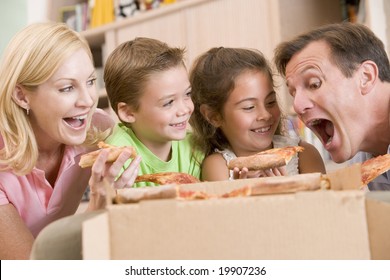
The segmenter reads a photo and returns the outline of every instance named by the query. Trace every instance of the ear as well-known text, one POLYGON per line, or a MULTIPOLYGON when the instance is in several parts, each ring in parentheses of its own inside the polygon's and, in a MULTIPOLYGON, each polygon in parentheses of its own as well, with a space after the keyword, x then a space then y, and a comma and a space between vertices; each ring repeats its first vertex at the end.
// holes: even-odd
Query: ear
POLYGON ((359 68, 360 74, 360 86, 361 92, 363 95, 368 94, 372 90, 379 78, 379 71, 377 65, 373 61, 369 60, 367 60, 362 63, 359 68))
POLYGON ((135 111, 132 106, 128 105, 128 104, 123 102, 119 102, 117 106, 118 111, 118 115, 119 119, 123 121, 128 123, 132 123, 136 120, 134 112, 136 112, 135 111))
POLYGON ((217 127, 221 126, 222 120, 222 119, 219 114, 212 110, 210 108, 208 105, 203 104, 201 105, 200 106, 200 111, 203 116, 209 123, 215 127, 217 127))
POLYGON ((24 90, 20 85, 16 85, 13 92, 12 97, 13 101, 22 108, 26 110, 28 110, 30 109, 28 96, 26 94, 24 90))

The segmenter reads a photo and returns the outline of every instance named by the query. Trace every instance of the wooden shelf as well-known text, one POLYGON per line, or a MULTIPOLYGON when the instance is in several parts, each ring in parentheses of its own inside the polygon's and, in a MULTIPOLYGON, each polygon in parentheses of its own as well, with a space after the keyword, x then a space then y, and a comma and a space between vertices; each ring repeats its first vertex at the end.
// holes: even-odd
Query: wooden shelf
POLYGON ((205 2, 216 1, 214 0, 179 0, 178 2, 168 5, 157 8, 157 9, 145 11, 128 18, 115 22, 81 32, 81 33, 88 41, 92 49, 101 47, 101 45, 105 43, 105 34, 111 31, 120 29, 129 26, 137 24, 157 18, 168 14, 177 12, 194 6, 199 5, 205 2))

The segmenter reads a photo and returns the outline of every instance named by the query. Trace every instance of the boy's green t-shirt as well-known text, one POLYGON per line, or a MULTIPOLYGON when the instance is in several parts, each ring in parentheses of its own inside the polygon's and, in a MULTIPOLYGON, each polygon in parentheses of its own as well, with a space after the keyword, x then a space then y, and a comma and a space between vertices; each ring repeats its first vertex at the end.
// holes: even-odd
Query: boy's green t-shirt
MULTIPOLYGON (((142 158, 140 165, 139 175, 146 174, 150 174, 164 172, 181 172, 190 174, 200 179, 201 168, 200 166, 205 156, 200 152, 193 150, 190 140, 192 133, 188 131, 185 139, 178 141, 172 141, 172 150, 171 159, 168 161, 163 161, 156 156, 138 139, 132 130, 121 123, 119 123, 114 127, 113 132, 105 141, 109 144, 116 146, 124 146, 129 145, 133 146, 142 158)), ((138 183, 134 185, 135 187, 148 186, 154 186, 155 184, 147 182, 149 183, 138 183)), ((130 160, 125 164, 124 168, 127 168, 131 161, 130 160)))

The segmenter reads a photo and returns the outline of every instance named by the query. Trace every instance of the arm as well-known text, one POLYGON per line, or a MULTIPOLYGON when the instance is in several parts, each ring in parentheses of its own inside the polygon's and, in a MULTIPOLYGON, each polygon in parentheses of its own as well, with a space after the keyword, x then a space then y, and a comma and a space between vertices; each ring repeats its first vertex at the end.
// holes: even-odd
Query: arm
POLYGON ((112 129, 115 125, 115 121, 114 120, 109 113, 108 113, 101 109, 97 108, 92 118, 92 125, 98 128, 102 131, 104 131, 108 129, 112 129))
POLYGON ((29 259, 30 254, 34 238, 33 236, 22 220, 14 206, 11 204, 8 204, 0 206, 0 259, 4 260, 7 259, 29 259))
POLYGON ((215 181, 228 180, 229 178, 229 171, 225 160, 222 155, 218 153, 215 153, 208 156, 203 160, 202 165, 202 181, 215 181))
POLYGON ((304 151, 298 154, 299 160, 298 165, 299 169, 299 173, 305 173, 320 172, 324 174, 326 174, 326 169, 322 158, 320 154, 316 148, 312 145, 304 141, 300 141, 299 145, 303 147, 304 147, 304 151))

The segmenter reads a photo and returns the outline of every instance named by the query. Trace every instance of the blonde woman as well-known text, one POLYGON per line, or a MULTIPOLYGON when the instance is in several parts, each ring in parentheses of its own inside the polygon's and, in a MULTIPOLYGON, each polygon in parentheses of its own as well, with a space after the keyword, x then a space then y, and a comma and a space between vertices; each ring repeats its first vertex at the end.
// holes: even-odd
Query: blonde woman
POLYGON ((107 150, 102 153, 91 169, 81 169, 78 165, 81 154, 94 149, 93 143, 107 136, 113 123, 109 116, 95 110, 98 98, 95 85, 96 76, 89 46, 83 38, 63 24, 55 23, 37 23, 28 26, 15 35, 5 51, 0 68, 0 225, 0 259, 23 259, 29 257, 34 239, 43 228, 51 222, 75 213, 85 190, 89 183, 91 190, 91 199, 87 210, 96 210, 104 205, 105 198, 100 191, 102 184, 108 182, 116 188, 132 185, 138 170, 139 158, 134 161, 116 182, 114 180, 123 164, 131 156, 124 152, 114 164, 106 164, 107 150))

